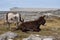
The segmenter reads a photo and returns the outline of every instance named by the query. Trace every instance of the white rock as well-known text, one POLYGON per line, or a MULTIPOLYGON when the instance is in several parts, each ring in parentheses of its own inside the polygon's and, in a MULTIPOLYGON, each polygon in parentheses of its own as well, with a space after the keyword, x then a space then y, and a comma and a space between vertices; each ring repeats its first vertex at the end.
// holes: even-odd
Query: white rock
POLYGON ((14 40, 12 39, 7 39, 10 40, 14 40))
POLYGON ((38 37, 41 35, 36 35, 38 37))
POLYGON ((0 40, 9 40, 7 39, 11 40, 18 36, 17 34, 9 31, 10 32, 6 32, 6 33, 0 35, 0 40))
POLYGON ((45 36, 35 35, 33 34, 28 37, 29 38, 25 38, 22 40, 51 40, 55 39, 51 36, 45 36))
POLYGON ((53 38, 45 38, 42 40, 53 40, 53 38))

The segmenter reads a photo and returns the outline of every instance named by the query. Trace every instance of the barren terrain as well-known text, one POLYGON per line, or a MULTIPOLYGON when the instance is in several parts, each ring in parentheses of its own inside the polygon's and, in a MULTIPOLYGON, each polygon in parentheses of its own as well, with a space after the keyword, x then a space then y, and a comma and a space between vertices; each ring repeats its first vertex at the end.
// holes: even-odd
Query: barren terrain
MULTIPOLYGON (((40 32, 34 32, 28 31, 30 32, 25 33, 20 30, 13 31, 13 32, 19 33, 17 34, 21 36, 15 39, 17 40, 20 39, 22 40, 22 38, 26 38, 27 37, 31 34, 36 34, 48 36, 52 36, 59 37, 60 35, 60 18, 52 18, 51 20, 49 19, 45 20, 47 21, 45 25, 46 26, 42 26, 41 24, 41 28, 40 26, 41 30, 40 32)), ((4 26, 4 21, 2 20, 0 20, 0 34, 4 33, 8 31, 12 31, 7 29, 6 26, 5 24, 4 26)), ((12 24, 11 23, 11 27, 16 25, 12 24)))

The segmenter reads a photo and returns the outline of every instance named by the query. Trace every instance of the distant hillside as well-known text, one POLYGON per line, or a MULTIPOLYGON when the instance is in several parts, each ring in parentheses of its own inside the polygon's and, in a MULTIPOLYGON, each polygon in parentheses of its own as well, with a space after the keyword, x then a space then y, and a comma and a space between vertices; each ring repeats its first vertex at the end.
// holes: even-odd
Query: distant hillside
MULTIPOLYGON (((35 11, 31 11, 34 10, 34 9, 29 9, 30 11, 27 11, 28 9, 26 9, 26 11, 24 11, 25 9, 23 10, 21 7, 20 11, 17 11, 15 10, 15 12, 20 13, 25 20, 33 20, 39 17, 40 16, 45 14, 47 15, 53 14, 53 16, 57 16, 60 17, 60 9, 42 9, 42 8, 41 9, 35 9, 35 11), (36 10, 39 10, 39 11, 36 11, 36 10), (45 10, 45 11, 42 11, 42 10, 45 10), (42 10, 41 10, 42 9, 42 10)), ((5 16, 6 13, 8 13, 8 12, 14 12, 11 10, 11 11, 0 11, 0 19, 2 18, 3 19, 5 16)))
POLYGON ((57 10, 57 8, 24 8, 14 7, 9 9, 11 10, 9 11, 31 11, 29 12, 33 11, 35 12, 38 11, 46 11, 53 10, 57 10))

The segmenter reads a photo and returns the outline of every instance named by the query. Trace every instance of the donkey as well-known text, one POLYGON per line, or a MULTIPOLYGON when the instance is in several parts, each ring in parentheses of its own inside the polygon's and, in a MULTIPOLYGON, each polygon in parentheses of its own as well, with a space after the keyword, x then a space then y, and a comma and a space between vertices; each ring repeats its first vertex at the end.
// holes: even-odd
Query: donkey
POLYGON ((32 31, 38 32, 42 29, 40 29, 40 25, 44 25, 46 23, 45 16, 42 16, 40 17, 36 20, 32 21, 24 22, 21 24, 17 26, 19 27, 15 30, 22 30, 23 32, 32 31))
POLYGON ((19 22, 23 22, 25 20, 21 18, 21 14, 16 12, 8 12, 6 15, 6 22, 9 29, 10 29, 10 24, 12 23, 16 23, 16 27, 17 27, 19 22))

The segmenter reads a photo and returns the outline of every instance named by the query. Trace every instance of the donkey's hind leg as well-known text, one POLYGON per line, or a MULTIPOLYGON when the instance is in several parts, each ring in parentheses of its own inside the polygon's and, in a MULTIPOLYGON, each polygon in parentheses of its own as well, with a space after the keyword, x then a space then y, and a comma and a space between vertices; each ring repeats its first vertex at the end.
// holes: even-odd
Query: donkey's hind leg
POLYGON ((27 32, 26 28, 25 27, 21 29, 23 33, 24 32, 27 32))
POLYGON ((38 32, 41 30, 36 28, 34 29, 33 30, 33 31, 38 32))

